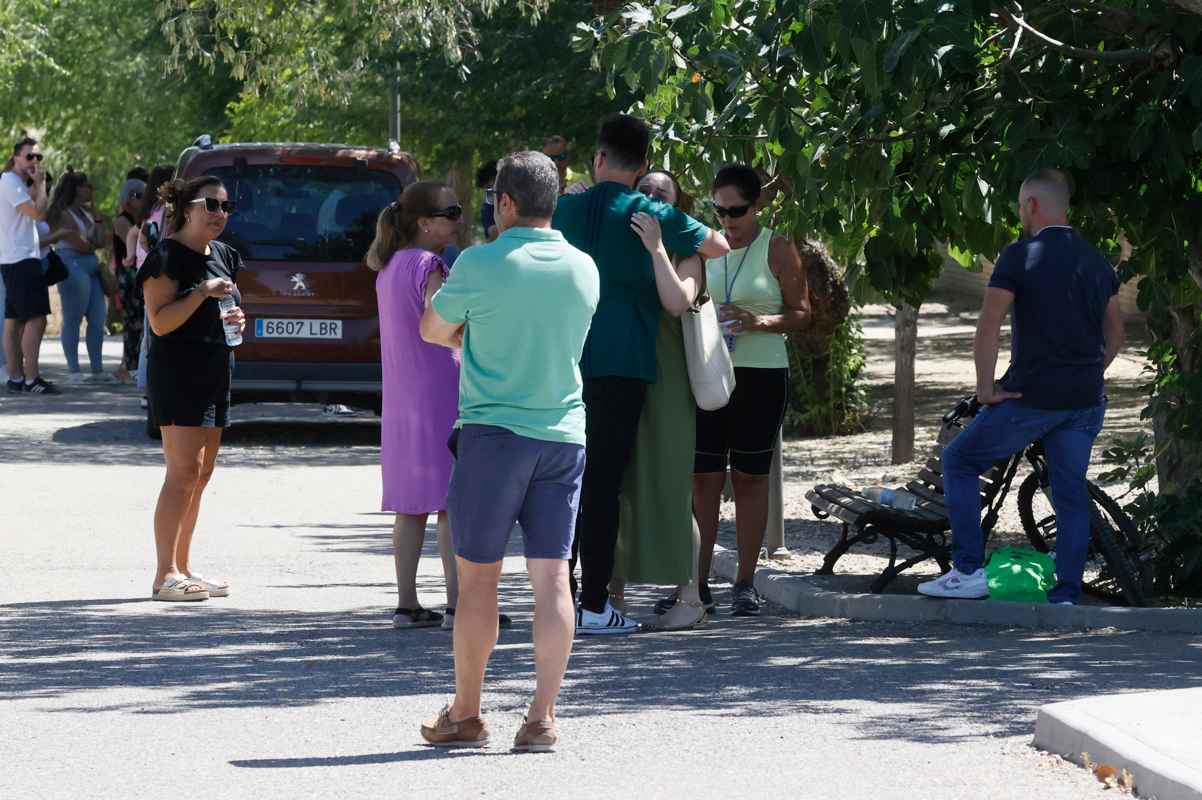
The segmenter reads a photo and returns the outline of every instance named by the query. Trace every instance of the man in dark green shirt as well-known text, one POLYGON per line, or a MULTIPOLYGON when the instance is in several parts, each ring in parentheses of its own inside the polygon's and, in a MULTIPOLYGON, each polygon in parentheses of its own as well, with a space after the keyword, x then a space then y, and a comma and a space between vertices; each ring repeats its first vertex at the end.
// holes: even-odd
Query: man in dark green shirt
POLYGON ((631 227, 631 216, 642 211, 659 219, 665 248, 681 258, 699 252, 705 258, 719 257, 730 250, 723 236, 673 207, 634 190, 638 177, 646 171, 650 132, 643 121, 628 115, 612 115, 601 124, 593 167, 596 185, 582 194, 561 196, 551 223, 571 244, 594 257, 601 279, 600 298, 581 361, 586 411, 586 462, 574 551, 581 560, 581 591, 576 634, 614 634, 634 632, 639 626, 609 604, 608 585, 612 577, 619 516, 619 496, 624 474, 630 460, 648 384, 656 380, 655 344, 661 307, 650 254, 631 227))

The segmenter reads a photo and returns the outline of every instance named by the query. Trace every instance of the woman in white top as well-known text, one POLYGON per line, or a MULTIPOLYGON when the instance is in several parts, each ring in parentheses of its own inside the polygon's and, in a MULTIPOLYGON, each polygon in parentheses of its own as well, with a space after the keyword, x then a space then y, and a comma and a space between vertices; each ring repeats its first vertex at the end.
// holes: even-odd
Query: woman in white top
POLYGON ((62 303, 63 322, 61 340, 69 371, 68 383, 107 380, 102 364, 102 351, 107 313, 106 295, 99 276, 100 265, 95 252, 107 243, 109 232, 107 222, 92 209, 93 189, 86 174, 69 170, 56 187, 47 216, 53 235, 60 238, 55 250, 66 264, 69 273, 67 278, 57 285, 62 303), (78 352, 81 322, 87 320, 86 344, 90 365, 90 375, 84 376, 80 368, 78 352))

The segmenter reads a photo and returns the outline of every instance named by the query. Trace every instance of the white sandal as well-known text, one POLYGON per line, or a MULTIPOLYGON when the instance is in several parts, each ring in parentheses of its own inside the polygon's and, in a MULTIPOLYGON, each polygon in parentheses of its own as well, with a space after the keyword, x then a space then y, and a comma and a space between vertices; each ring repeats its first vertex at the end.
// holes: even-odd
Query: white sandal
POLYGON ((215 598, 228 597, 230 593, 230 585, 229 581, 224 579, 210 580, 198 574, 193 574, 189 576, 190 580, 202 586, 208 592, 209 596, 215 598))
POLYGON ((202 583, 189 578, 174 577, 168 579, 156 590, 152 590, 152 600, 170 602, 190 602, 208 600, 211 595, 202 583))
POLYGON ((707 616, 704 604, 698 601, 690 602, 678 598, 676 605, 658 618, 658 622, 650 625, 650 629, 656 631, 683 631, 693 629, 705 623, 707 616))

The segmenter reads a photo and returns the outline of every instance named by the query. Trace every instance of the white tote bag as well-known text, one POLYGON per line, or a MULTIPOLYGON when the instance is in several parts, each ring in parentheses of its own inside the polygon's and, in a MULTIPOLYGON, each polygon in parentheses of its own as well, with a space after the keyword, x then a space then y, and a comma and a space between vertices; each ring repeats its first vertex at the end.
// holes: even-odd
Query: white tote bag
POLYGON ((727 405, 735 387, 735 375, 730 353, 725 343, 718 320, 715 305, 707 292, 703 292, 696 302, 681 318, 687 366, 691 387, 698 407, 707 411, 717 410, 727 405))

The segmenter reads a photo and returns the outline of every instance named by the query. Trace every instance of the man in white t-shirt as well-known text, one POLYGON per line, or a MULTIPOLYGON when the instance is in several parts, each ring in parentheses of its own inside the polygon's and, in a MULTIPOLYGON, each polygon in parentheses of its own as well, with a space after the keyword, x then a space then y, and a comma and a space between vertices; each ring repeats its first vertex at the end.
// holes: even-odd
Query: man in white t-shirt
POLYGON ((55 394, 59 390, 39 375, 38 356, 50 309, 48 288, 42 273, 37 223, 45 219, 48 205, 45 174, 42 168, 42 156, 36 140, 25 136, 15 144, 9 170, 0 175, 0 273, 5 289, 3 340, 8 372, 7 391, 37 394, 55 394))

